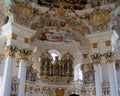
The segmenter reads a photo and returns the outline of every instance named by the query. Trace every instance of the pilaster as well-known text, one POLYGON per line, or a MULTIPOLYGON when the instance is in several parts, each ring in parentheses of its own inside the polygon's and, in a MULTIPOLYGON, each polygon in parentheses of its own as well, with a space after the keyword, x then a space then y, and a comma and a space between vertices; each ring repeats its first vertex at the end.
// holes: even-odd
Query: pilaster
MULTIPOLYGON (((14 61, 15 63, 14 57, 18 58, 16 57, 19 56, 11 51, 15 50, 16 53, 16 49, 19 50, 23 49, 27 49, 28 50, 29 50, 30 41, 31 35, 32 37, 34 33, 35 35, 35 31, 30 29, 26 27, 24 27, 16 23, 13 23, 9 22, 2 27, 2 32, 1 36, 4 37, 6 37, 6 42, 4 41, 7 47, 5 51, 6 52, 8 52, 4 54, 6 54, 5 67, 4 71, 3 84, 3 95, 1 96, 10 96, 11 88, 11 83, 13 75, 13 70, 14 72, 15 68, 14 61)), ((21 60, 19 69, 21 70, 26 68, 27 61, 24 66, 24 60, 28 59, 27 58, 27 55, 26 57, 22 57, 21 55, 21 59, 23 60, 21 60), (21 66, 22 64, 22 68, 21 66)), ((24 78, 26 74, 25 72, 26 70, 20 72, 24 75, 24 78)), ((20 89, 19 90, 24 90, 24 86, 20 89)), ((23 51, 26 53, 28 52, 25 50, 23 51)), ((19 82, 19 85, 23 84, 19 82)), ((22 81, 25 83, 25 80, 22 81)), ((23 96, 25 95, 20 95, 23 96)), ((25 91, 21 91, 23 92, 25 91)), ((23 94, 25 93, 21 93, 23 94)), ((21 51, 22 52, 23 50, 21 51)), ((21 80, 21 77, 20 78, 21 80)))
POLYGON ((95 48, 99 50, 95 50, 91 51, 94 52, 94 56, 97 52, 98 56, 100 53, 101 58, 102 70, 103 79, 106 81, 104 82, 109 81, 110 84, 111 96, 118 96, 118 88, 116 76, 115 65, 115 60, 114 51, 114 47, 116 43, 116 41, 118 38, 118 36, 114 30, 111 30, 111 31, 100 33, 93 34, 91 35, 87 35, 87 36, 91 42, 93 48, 91 49, 94 49, 95 48), (109 77, 109 79, 108 81, 106 77, 109 77), (93 43, 96 42, 98 43, 93 43), (114 81, 114 86, 113 84, 114 81), (112 74, 111 72, 112 70, 112 74), (106 72, 107 71, 109 72, 106 72))
POLYGON ((18 90, 18 96, 24 96, 25 94, 24 90, 25 90, 26 76, 26 67, 28 59, 28 55, 32 54, 31 53, 31 51, 26 49, 22 49, 21 51, 20 49, 18 53, 19 57, 19 61, 20 59, 19 64, 18 74, 19 84, 18 88, 19 92, 18 90))
POLYGON ((105 52, 106 63, 108 67, 108 73, 110 85, 110 89, 111 91, 110 92, 111 96, 119 96, 118 93, 118 87, 117 78, 115 66, 115 53, 111 52, 107 52, 106 54, 105 52))
POLYGON ((13 72, 14 61, 15 53, 17 48, 14 46, 8 45, 10 46, 6 46, 5 49, 5 54, 6 56, 5 61, 5 65, 3 79, 3 85, 2 92, 2 96, 10 96, 11 88, 11 84, 13 72))
POLYGON ((90 52, 91 56, 91 60, 94 65, 95 75, 95 82, 96 92, 96 96, 102 96, 102 83, 103 79, 102 81, 102 76, 101 61, 100 47, 99 43, 100 45, 100 40, 99 35, 100 35, 102 34, 97 35, 99 34, 91 34, 86 36, 88 37, 91 44, 91 51, 90 52))

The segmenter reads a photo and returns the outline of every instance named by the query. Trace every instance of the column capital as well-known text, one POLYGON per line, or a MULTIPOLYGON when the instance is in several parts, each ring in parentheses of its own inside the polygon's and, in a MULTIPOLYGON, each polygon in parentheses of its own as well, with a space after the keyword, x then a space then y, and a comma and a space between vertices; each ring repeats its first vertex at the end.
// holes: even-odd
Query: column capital
POLYGON ((111 51, 107 51, 109 52, 104 53, 105 59, 106 57, 106 62, 108 63, 115 62, 115 53, 111 51))
POLYGON ((29 55, 31 55, 32 51, 27 49, 20 49, 19 51, 18 49, 19 60, 27 60, 29 55))
POLYGON ((100 64, 101 64, 101 55, 97 53, 96 53, 92 55, 91 56, 93 63, 93 64, 97 64, 95 65, 100 64))
POLYGON ((8 56, 15 57, 15 52, 17 51, 17 47, 16 46, 8 45, 7 47, 6 45, 4 51, 5 49, 5 56, 8 56))

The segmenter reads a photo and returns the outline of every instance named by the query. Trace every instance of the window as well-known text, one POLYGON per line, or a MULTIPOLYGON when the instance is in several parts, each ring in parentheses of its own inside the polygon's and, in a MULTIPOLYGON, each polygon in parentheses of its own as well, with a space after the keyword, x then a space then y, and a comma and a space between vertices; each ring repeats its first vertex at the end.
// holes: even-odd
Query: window
POLYGON ((56 62, 55 61, 55 57, 58 56, 60 60, 61 58, 61 54, 56 50, 49 50, 48 52, 50 53, 53 59, 52 63, 56 62))
POLYGON ((74 79, 75 81, 79 81, 82 82, 83 80, 83 76, 81 68, 80 70, 80 65, 82 64, 78 64, 75 66, 74 73, 74 79))

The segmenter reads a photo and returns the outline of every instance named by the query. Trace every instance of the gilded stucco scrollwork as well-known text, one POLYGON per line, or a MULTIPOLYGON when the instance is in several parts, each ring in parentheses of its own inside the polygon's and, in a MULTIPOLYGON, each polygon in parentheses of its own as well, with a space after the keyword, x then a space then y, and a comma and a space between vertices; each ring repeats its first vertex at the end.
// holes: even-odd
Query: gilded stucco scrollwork
POLYGON ((97 53, 96 53, 92 55, 91 56, 92 60, 94 64, 101 64, 101 55, 97 53))
POLYGON ((28 59, 28 55, 31 55, 32 51, 27 49, 21 49, 17 51, 19 56, 19 60, 27 60, 28 59))
POLYGON ((106 62, 109 63, 115 62, 115 53, 110 51, 106 53, 104 53, 105 59, 106 57, 106 62))
POLYGON ((5 56, 8 56, 15 57, 15 52, 17 51, 17 47, 10 45, 9 46, 5 46, 5 50, 4 48, 5 52, 5 56))

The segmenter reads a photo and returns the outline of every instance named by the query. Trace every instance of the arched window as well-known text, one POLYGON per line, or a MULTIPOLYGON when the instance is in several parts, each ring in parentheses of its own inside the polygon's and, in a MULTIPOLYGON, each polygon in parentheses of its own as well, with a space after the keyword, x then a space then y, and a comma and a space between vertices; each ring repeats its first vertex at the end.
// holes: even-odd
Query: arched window
POLYGON ((83 74, 81 68, 80 70, 80 65, 82 64, 77 64, 74 69, 74 81, 82 82, 83 80, 83 74))
POLYGON ((61 58, 61 53, 60 55, 59 51, 55 50, 49 50, 48 52, 50 53, 53 59, 52 63, 56 62, 55 61, 55 57, 58 56, 60 60, 61 58))

